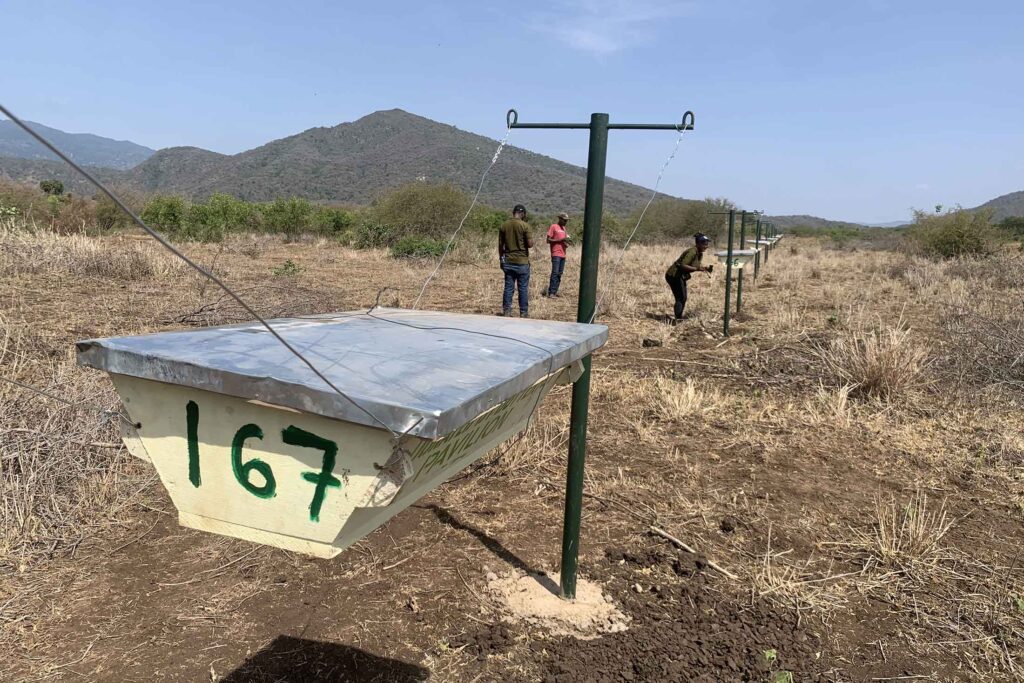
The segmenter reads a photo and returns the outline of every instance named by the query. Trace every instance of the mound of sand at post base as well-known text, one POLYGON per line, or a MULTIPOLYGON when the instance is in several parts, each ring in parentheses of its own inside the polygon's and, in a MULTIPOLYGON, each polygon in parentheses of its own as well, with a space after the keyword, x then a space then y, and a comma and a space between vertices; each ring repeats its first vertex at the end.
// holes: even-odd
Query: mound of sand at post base
POLYGON ((628 617, 622 613, 612 601, 602 593, 600 586, 584 579, 578 579, 576 599, 571 601, 560 598, 557 577, 549 573, 527 573, 517 571, 499 576, 492 573, 487 574, 487 586, 490 596, 502 607, 509 621, 522 621, 545 629, 553 634, 571 636, 582 639, 596 638, 602 634, 621 632, 627 629, 628 617))

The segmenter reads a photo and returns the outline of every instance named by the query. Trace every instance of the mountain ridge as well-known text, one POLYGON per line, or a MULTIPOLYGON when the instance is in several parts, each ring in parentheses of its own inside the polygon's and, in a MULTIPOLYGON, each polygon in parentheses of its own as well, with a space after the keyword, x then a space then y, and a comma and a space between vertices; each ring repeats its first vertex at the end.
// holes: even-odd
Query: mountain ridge
MULTIPOLYGON (((128 140, 116 140, 88 133, 70 133, 35 122, 25 121, 31 128, 45 137, 76 162, 86 166, 126 170, 143 162, 156 151, 128 140)), ((0 123, 0 156, 36 160, 58 160, 55 155, 30 136, 11 120, 3 119, 0 123)))
POLYGON ((1024 190, 1012 192, 999 196, 971 209, 971 211, 986 210, 992 211, 993 216, 993 220, 998 221, 1011 217, 1019 217, 1024 216, 1024 190))
MULTIPOLYGON (((149 193, 180 194, 199 201, 218 191, 252 201, 268 201, 289 195, 313 200, 369 204, 388 191, 411 182, 450 183, 470 193, 475 192, 481 173, 489 164, 499 141, 395 108, 374 112, 353 121, 311 128, 235 154, 224 154, 191 146, 170 147, 156 151, 125 141, 116 141, 89 134, 72 134, 35 123, 31 124, 103 180, 122 188, 149 193), (69 148, 68 140, 122 144, 141 149, 146 158, 133 166, 120 168, 90 164, 96 157, 82 158, 82 151, 69 148)), ((521 202, 532 211, 549 213, 556 211, 583 212, 586 169, 547 156, 509 145, 491 170, 480 201, 502 209, 521 202)), ((34 182, 50 178, 61 180, 69 191, 93 195, 95 189, 63 163, 44 156, 50 153, 18 129, 23 139, 14 153, 0 133, 0 173, 13 179, 34 182)), ((651 189, 609 177, 605 189, 605 210, 625 216, 649 200, 651 189)), ((809 215, 781 215, 766 217, 782 228, 805 226, 824 228, 867 227, 861 223, 828 219, 809 215)), ((995 219, 1024 215, 1024 191, 1004 194, 971 210, 992 209, 995 219)), ((1 133, 16 125, 4 119, 0 124, 1 133)))
MULTIPOLYGON (((176 192, 198 199, 220 191, 251 201, 268 201, 280 196, 302 196, 309 199, 367 204, 385 192, 411 182, 450 183, 472 194, 497 147, 498 141, 397 109, 374 112, 357 120, 330 127, 315 127, 234 155, 221 155, 196 148, 164 149, 126 174, 127 182, 147 192, 176 192)), ((583 168, 513 146, 506 146, 490 173, 481 195, 482 202, 500 207, 523 203, 532 211, 582 211, 586 172, 583 168)), ((627 214, 649 198, 651 190, 609 177, 605 190, 606 209, 627 214)))

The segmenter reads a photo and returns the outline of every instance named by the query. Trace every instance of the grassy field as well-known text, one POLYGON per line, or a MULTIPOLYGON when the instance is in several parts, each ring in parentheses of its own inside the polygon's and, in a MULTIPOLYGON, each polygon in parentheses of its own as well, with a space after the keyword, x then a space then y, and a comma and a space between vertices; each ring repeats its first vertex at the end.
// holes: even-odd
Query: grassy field
MULTIPOLYGON (((581 566, 634 620, 629 631, 583 642, 552 636, 528 624, 506 623, 484 592, 486 574, 514 568, 555 569, 558 561, 569 402, 568 389, 555 389, 524 436, 492 453, 334 560, 317 560, 177 527, 173 506, 151 468, 126 454, 113 421, 0 382, 0 645, 6 653, 4 680, 435 680, 439 681, 728 680, 951 681, 1024 680, 1024 571, 1019 556, 1024 525, 1024 259, 1016 252, 981 260, 930 261, 850 243, 838 248, 812 238, 793 238, 777 248, 756 284, 749 282, 729 339, 721 336, 723 278, 693 278, 689 318, 677 328, 664 324, 672 299, 661 275, 680 245, 644 246, 626 252, 598 315, 610 328, 610 343, 595 356, 581 566), (700 554, 682 553, 648 531, 653 524, 682 539, 700 554), (734 580, 706 566, 708 558, 736 575, 734 580)), ((119 405, 106 375, 74 365, 76 339, 242 321, 245 313, 144 238, 34 235, 9 225, 0 230, 0 374, 111 411, 119 405)), ((236 286, 267 317, 367 308, 384 288, 385 305, 411 305, 433 262, 394 260, 383 251, 355 251, 324 241, 235 236, 220 244, 186 246, 187 251, 236 286)), ((501 278, 489 248, 458 248, 426 296, 424 308, 490 314, 500 310, 501 278)), ((570 254, 561 300, 533 298, 532 317, 574 320, 577 254, 570 254)), ((547 266, 535 261, 533 294, 546 282, 547 266)), ((603 256, 604 278, 622 253, 610 247, 603 256)))

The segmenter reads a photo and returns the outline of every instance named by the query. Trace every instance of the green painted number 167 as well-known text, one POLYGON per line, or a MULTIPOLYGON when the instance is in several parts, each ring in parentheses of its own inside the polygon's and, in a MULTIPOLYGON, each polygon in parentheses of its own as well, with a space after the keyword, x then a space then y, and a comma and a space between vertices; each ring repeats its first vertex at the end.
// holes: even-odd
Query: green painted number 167
MULTIPOLYGON (((294 426, 290 426, 282 430, 282 439, 285 444, 316 449, 323 452, 322 466, 319 472, 309 471, 302 473, 302 478, 315 486, 313 497, 309 507, 311 521, 318 522, 320 513, 328 487, 341 488, 342 482, 333 474, 338 448, 336 443, 294 426)), ((256 457, 243 462, 242 451, 246 440, 251 438, 264 439, 263 431, 258 425, 251 423, 239 427, 231 443, 231 463, 235 478, 245 489, 255 496, 266 499, 276 496, 277 481, 269 464, 256 457), (262 476, 263 484, 257 484, 251 480, 253 470, 262 476)), ((199 408, 196 402, 189 400, 186 406, 187 438, 190 482, 198 489, 201 485, 201 475, 198 438, 199 408)))

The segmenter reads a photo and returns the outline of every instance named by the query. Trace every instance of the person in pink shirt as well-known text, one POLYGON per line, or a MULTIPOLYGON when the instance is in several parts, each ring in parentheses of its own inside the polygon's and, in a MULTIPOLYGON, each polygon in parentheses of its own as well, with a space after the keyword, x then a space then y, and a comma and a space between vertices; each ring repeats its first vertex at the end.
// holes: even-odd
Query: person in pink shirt
POLYGON ((573 244, 565 229, 569 219, 569 215, 563 212, 558 214, 556 223, 551 225, 547 233, 547 241, 550 246, 552 264, 549 287, 541 294, 546 297, 560 297, 558 291, 565 264, 566 254, 566 247, 573 244))

